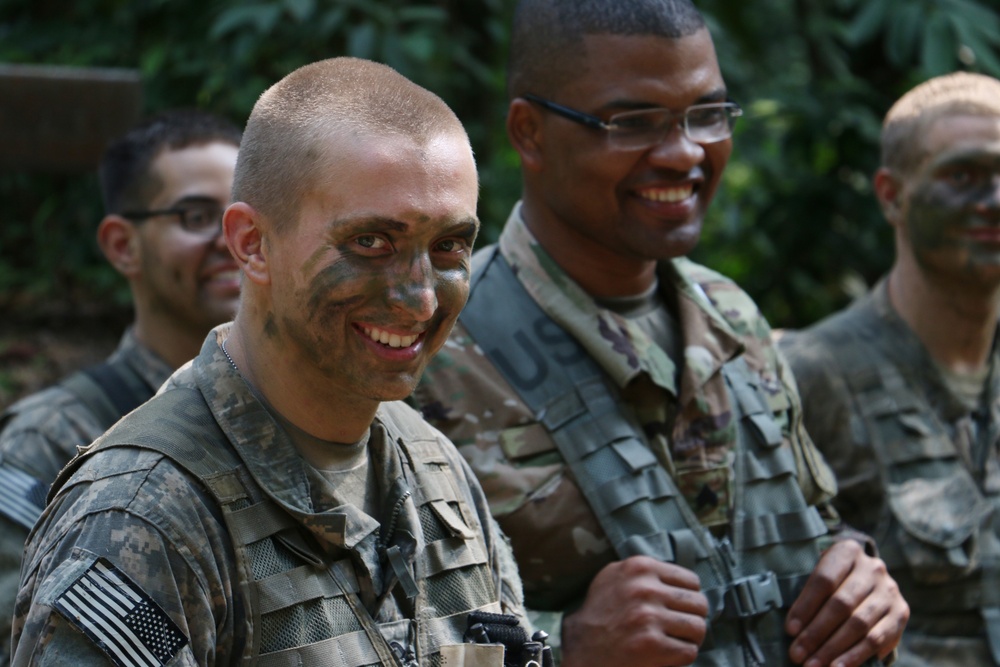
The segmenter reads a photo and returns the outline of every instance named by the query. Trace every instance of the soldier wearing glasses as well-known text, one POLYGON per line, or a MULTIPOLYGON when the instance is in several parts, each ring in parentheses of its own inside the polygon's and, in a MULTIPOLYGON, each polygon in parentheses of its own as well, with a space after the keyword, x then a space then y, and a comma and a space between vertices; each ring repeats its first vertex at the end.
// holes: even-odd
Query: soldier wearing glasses
POLYGON ((21 554, 29 531, 42 511, 49 485, 78 448, 91 443, 123 415, 153 395, 174 370, 197 353, 208 330, 234 316, 239 294, 238 270, 221 234, 222 213, 229 200, 241 131, 222 118, 192 110, 166 111, 134 128, 107 148, 99 169, 106 214, 98 226, 97 241, 111 265, 128 280, 134 307, 134 319, 114 353, 104 362, 69 376, 58 384, 11 405, 0 417, 0 572, 0 630, 3 634, 0 664, 7 664, 11 631, 11 619, 18 583, 21 554))
POLYGON ((515 14, 508 74, 508 136, 522 159, 523 196, 510 215, 497 246, 481 249, 473 262, 472 292, 449 343, 427 371, 413 398, 427 418, 449 435, 477 473, 496 517, 512 543, 525 587, 526 605, 562 648, 562 666, 597 665, 860 665, 892 654, 909 611, 883 564, 842 528, 827 503, 836 490, 830 470, 802 427, 799 399, 787 368, 769 342, 769 327, 747 295, 728 279, 685 258, 699 240, 701 224, 731 151, 731 131, 741 109, 729 100, 710 36, 697 10, 685 0, 521 0, 515 14))

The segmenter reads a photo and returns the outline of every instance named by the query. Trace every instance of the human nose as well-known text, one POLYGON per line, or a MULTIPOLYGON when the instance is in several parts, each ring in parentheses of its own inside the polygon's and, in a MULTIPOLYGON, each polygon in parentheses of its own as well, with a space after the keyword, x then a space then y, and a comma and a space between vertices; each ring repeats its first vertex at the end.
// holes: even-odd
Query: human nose
POLYGON ((648 152, 650 162, 656 166, 668 168, 678 171, 686 172, 698 165, 705 159, 705 150, 702 145, 691 140, 684 129, 682 120, 679 122, 675 120, 669 132, 655 145, 648 152))
POLYGON ((421 322, 431 320, 438 306, 435 284, 435 273, 429 255, 422 254, 413 258, 392 276, 388 295, 389 304, 395 309, 405 313, 416 321, 421 322))

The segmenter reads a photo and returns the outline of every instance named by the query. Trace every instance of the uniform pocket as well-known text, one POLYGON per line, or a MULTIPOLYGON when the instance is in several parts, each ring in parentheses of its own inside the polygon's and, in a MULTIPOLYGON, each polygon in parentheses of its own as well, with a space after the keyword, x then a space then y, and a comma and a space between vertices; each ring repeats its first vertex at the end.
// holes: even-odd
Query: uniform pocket
POLYGON ((991 515, 993 507, 981 494, 974 481, 964 469, 957 469, 947 476, 932 478, 914 478, 888 485, 887 496, 890 507, 900 527, 898 534, 902 555, 909 565, 916 580, 928 583, 938 583, 964 576, 978 567, 978 532, 991 515))

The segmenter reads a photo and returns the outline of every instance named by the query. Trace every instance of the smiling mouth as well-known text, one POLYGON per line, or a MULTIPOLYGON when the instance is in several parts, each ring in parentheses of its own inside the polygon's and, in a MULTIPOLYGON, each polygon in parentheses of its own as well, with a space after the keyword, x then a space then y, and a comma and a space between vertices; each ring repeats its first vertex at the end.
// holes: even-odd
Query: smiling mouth
POLYGON ((420 336, 419 334, 413 335, 401 335, 389 332, 373 327, 362 327, 362 332, 372 340, 392 348, 407 348, 414 344, 420 336))
POLYGON ((676 203, 681 202, 691 197, 693 190, 693 184, 689 183, 684 185, 670 188, 655 188, 645 189, 638 192, 639 197, 646 200, 655 202, 676 203))

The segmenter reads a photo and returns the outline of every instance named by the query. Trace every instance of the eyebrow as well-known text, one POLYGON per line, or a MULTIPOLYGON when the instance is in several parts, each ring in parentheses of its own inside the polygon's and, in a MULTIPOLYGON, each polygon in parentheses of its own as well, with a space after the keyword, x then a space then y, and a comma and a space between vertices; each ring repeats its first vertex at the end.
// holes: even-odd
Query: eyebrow
MULTIPOLYGON (((405 232, 412 228, 412 223, 404 222, 396 219, 383 216, 361 216, 352 218, 338 218, 331 221, 328 227, 329 231, 349 235, 367 232, 405 232)), ((457 220, 450 224, 444 233, 457 235, 469 238, 474 237, 478 233, 479 222, 474 216, 457 220)))
POLYGON ((987 164, 1000 163, 1000 155, 997 151, 982 147, 976 147, 971 146, 957 149, 940 154, 930 162, 931 168, 940 168, 958 164, 968 164, 972 163, 981 164, 987 164))
MULTIPOLYGON (((610 101, 601 107, 602 110, 622 109, 629 110, 659 109, 664 107, 633 99, 616 99, 610 101)), ((715 89, 702 95, 688 106, 717 102, 722 102, 727 101, 728 97, 727 91, 724 87, 715 89)))
POLYGON ((208 205, 221 206, 219 202, 214 198, 208 196, 196 195, 190 195, 177 200, 172 203, 168 208, 175 208, 182 205, 189 204, 203 204, 208 205))

